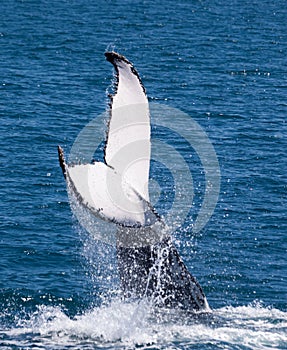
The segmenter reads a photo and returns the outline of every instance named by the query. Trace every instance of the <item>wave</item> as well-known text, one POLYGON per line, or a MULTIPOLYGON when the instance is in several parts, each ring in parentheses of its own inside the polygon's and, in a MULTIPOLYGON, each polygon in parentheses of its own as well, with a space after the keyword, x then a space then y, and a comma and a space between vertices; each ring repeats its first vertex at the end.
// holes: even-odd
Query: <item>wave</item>
POLYGON ((97 307, 71 318, 64 310, 56 306, 38 305, 36 311, 27 314, 23 313, 17 316, 12 325, 0 325, 0 347, 8 349, 15 347, 23 349, 33 348, 42 349, 46 348, 59 349, 73 348, 82 349, 128 349, 139 347, 146 349, 266 349, 274 348, 279 349, 287 349, 287 312, 282 311, 256 303, 250 305, 234 307, 230 306, 217 309, 210 313, 204 313, 188 314, 181 311, 161 309, 156 311, 145 301, 140 302, 126 303, 115 299, 111 304, 97 307))

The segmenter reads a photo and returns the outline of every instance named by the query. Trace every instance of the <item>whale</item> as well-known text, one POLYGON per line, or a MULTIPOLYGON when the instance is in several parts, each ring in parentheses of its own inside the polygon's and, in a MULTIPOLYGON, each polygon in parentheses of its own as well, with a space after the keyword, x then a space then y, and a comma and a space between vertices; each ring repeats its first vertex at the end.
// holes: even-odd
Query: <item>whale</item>
POLYGON ((116 255, 121 294, 124 300, 147 300, 157 307, 178 308, 198 312, 211 310, 202 288, 197 280, 188 270, 175 245, 163 218, 157 212, 150 202, 148 186, 151 154, 151 126, 148 97, 144 86, 138 72, 132 63, 125 57, 114 51, 105 52, 106 60, 113 65, 115 74, 113 87, 113 91, 109 96, 109 119, 107 123, 107 128, 103 161, 92 161, 88 163, 70 164, 66 161, 62 147, 58 145, 58 153, 59 163, 66 181, 68 191, 79 204, 92 215, 111 224, 116 226, 116 255))

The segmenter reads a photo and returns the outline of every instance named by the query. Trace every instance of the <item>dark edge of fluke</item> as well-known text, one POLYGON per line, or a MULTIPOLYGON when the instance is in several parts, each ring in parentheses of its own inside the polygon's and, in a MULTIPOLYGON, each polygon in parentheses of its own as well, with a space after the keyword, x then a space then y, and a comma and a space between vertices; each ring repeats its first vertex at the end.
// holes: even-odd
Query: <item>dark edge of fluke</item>
POLYGON ((113 51, 107 51, 109 52, 105 52, 105 56, 107 60, 108 61, 112 63, 112 64, 116 64, 113 62, 116 60, 123 61, 128 64, 132 65, 132 63, 124 57, 124 56, 117 53, 113 51))
POLYGON ((60 166, 62 170, 64 178, 66 179, 67 172, 66 169, 66 165, 65 161, 64 152, 62 148, 58 144, 57 150, 58 148, 58 155, 60 166))
MULTIPOLYGON (((121 61, 129 65, 130 65, 131 72, 137 77, 140 83, 144 93, 146 94, 146 90, 143 84, 139 74, 132 62, 127 59, 124 56, 117 53, 113 51, 108 51, 110 52, 105 52, 105 56, 107 61, 113 64, 114 67, 117 73, 117 82, 118 80, 118 76, 119 72, 118 71, 118 67, 116 61, 121 61)), ((116 93, 115 91, 115 93, 114 96, 116 93)))

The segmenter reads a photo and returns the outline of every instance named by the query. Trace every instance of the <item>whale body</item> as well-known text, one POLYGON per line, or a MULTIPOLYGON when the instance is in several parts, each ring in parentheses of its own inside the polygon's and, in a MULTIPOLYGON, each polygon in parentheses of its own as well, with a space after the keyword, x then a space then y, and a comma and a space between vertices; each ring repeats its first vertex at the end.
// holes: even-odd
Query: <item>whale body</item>
POLYGON ((94 162, 87 164, 67 164, 62 148, 58 146, 59 162, 66 180, 68 189, 73 195, 77 202, 93 215, 112 224, 116 225, 117 229, 116 237, 118 269, 122 294, 125 299, 139 299, 146 298, 152 301, 155 306, 178 308, 194 311, 210 311, 209 306, 202 288, 186 267, 173 243, 163 220, 150 203, 148 187, 151 151, 149 106, 146 92, 138 73, 131 62, 121 55, 115 52, 105 52, 106 60, 113 64, 116 72, 114 94, 110 95, 109 119, 104 154, 104 162, 94 162))

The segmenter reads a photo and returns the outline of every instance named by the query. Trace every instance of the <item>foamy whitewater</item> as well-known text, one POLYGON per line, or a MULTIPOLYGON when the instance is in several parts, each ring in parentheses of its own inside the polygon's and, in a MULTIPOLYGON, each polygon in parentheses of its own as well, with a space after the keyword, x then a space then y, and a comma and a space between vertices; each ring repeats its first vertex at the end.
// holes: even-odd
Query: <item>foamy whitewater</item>
POLYGON ((25 314, 18 319, 15 326, 1 330, 1 349, 15 347, 23 349, 60 349, 64 348, 87 349, 129 349, 137 347, 145 349, 199 349, 203 346, 212 349, 286 349, 287 341, 287 313, 273 308, 264 307, 259 303, 238 307, 226 307, 214 310, 212 314, 194 314, 190 315, 172 310, 152 310, 145 301, 138 303, 125 303, 118 301, 114 301, 109 305, 98 307, 70 319, 60 307, 39 306, 37 311, 31 314, 25 314))

